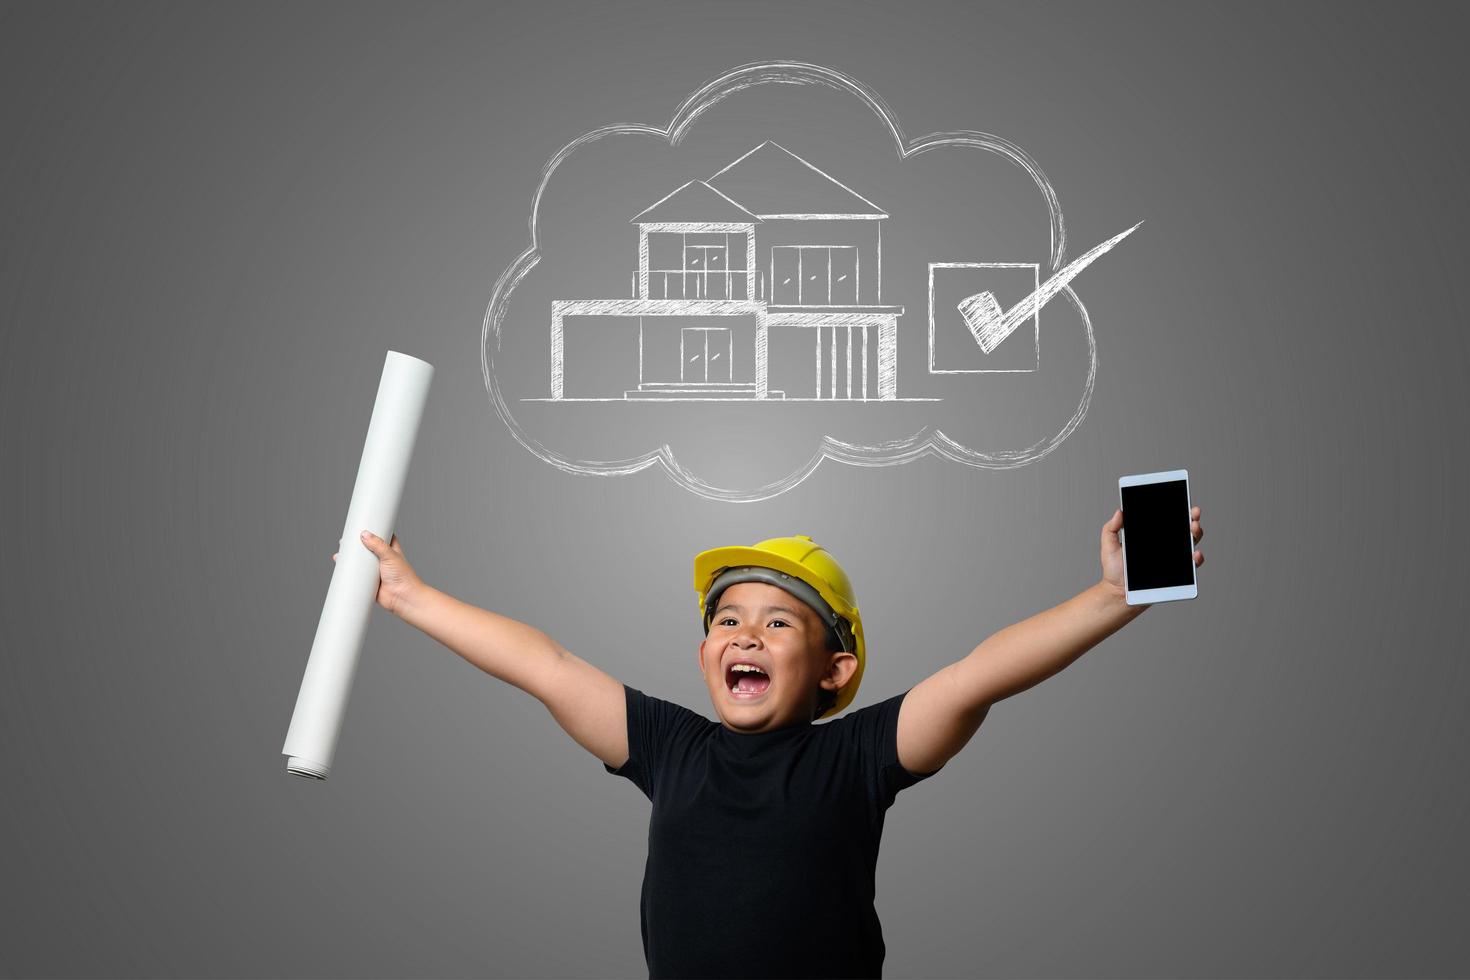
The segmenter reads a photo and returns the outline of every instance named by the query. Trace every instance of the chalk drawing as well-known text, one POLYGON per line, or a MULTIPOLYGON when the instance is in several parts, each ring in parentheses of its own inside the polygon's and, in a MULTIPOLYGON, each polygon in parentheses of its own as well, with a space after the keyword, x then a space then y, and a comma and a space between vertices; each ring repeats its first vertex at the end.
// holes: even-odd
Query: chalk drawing
POLYGON ((841 237, 847 221, 881 221, 889 216, 874 203, 783 146, 768 140, 750 149, 705 179, 687 181, 631 217, 640 230, 634 297, 553 301, 550 319, 550 396, 522 401, 780 401, 934 401, 928 397, 897 397, 897 323, 904 307, 860 302, 864 248, 868 248, 874 277, 882 275, 879 252, 866 243, 764 245, 763 225, 776 219, 809 222, 816 234, 841 237), (567 317, 639 317, 639 375, 636 387, 625 389, 620 397, 574 397, 565 390, 567 317), (738 341, 750 349, 755 370, 751 378, 733 378, 735 331, 715 325, 679 328, 680 367, 678 380, 644 377, 643 321, 652 318, 755 317, 755 330, 738 341), (768 387, 771 330, 811 330, 816 336, 814 397, 796 397, 768 387), (716 368, 705 337, 686 350, 693 330, 720 331, 725 361, 716 368), (788 207, 804 198, 824 210, 792 211, 788 207), (874 340, 874 371, 870 379, 868 367, 870 335, 874 340), (854 374, 853 339, 863 345, 854 374), (844 340, 845 362, 838 363, 838 339, 844 340))
MULTIPOLYGON (((1076 430, 1088 411, 1096 377, 1096 343, 1089 315, 1069 280, 1138 225, 1064 266, 1066 234, 1058 197, 1040 167, 1024 150, 999 136, 972 130, 945 131, 910 140, 881 98, 848 74, 814 64, 782 61, 743 65, 714 78, 684 100, 666 127, 626 124, 598 128, 566 144, 543 168, 529 218, 531 244, 497 277, 481 332, 482 372, 492 406, 522 447, 564 472, 589 476, 627 476, 657 464, 674 483, 710 501, 751 502, 769 499, 798 486, 824 459, 861 467, 894 466, 932 455, 979 468, 1008 469, 1033 463, 1054 451, 1076 430), (739 92, 763 85, 821 86, 861 100, 887 130, 901 161, 944 147, 961 147, 999 156, 1027 175, 1047 207, 1050 244, 1045 284, 1039 283, 1042 263, 929 263, 932 296, 935 269, 1029 269, 1031 292, 1006 310, 991 288, 978 288, 954 305, 979 350, 989 355, 1028 320, 1035 329, 1042 305, 1061 295, 1076 314, 1086 345, 1085 377, 1075 409, 1053 434, 1016 449, 977 450, 928 424, 901 438, 862 443, 824 435, 804 462, 784 477, 753 487, 717 486, 679 462, 669 444, 619 459, 585 459, 558 452, 537 439, 511 412, 495 368, 511 294, 541 259, 538 217, 549 180, 570 155, 612 136, 655 137, 677 148, 704 113, 739 92)), ((549 398, 520 401, 745 401, 771 407, 802 400, 876 404, 939 399, 898 396, 896 327, 905 307, 883 302, 883 226, 889 216, 880 206, 785 147, 767 139, 706 178, 687 180, 630 218, 638 228, 638 266, 627 279, 631 296, 551 301, 549 398), (618 398, 576 398, 565 391, 565 319, 580 316, 637 318, 639 380, 618 398), (797 398, 768 388, 771 330, 810 330, 815 399, 797 398), (644 377, 645 325, 660 317, 698 317, 701 322, 681 326, 678 336, 681 365, 677 379, 644 377), (761 225, 770 220, 873 223, 873 243, 834 241, 826 235, 762 246, 761 225), (751 175, 803 167, 823 189, 821 207, 789 206, 774 183, 770 201, 752 189, 751 175), (721 317, 755 324, 748 337, 721 324, 721 317), (864 297, 864 280, 871 280, 872 296, 864 297), (740 367, 748 351, 749 374, 740 367)), ((933 309, 930 305, 931 374, 950 373, 933 365, 933 309)))
POLYGON ((1088 251, 1049 278, 1046 284, 1037 289, 1007 312, 1002 310, 993 292, 986 290, 961 300, 957 307, 962 317, 981 348, 989 355, 1024 320, 1036 317, 1040 308, 1052 298, 1089 264, 1113 247, 1140 225, 1139 223, 1088 251))
MULTIPOLYGON (((986 357, 982 367, 940 367, 939 362, 953 363, 953 357, 941 358, 939 351, 940 328, 936 328, 936 313, 942 316, 947 312, 958 324, 941 324, 961 331, 967 345, 972 349, 976 346, 972 333, 959 314, 959 307, 963 301, 946 304, 943 300, 936 300, 936 282, 953 299, 955 286, 945 282, 946 278, 958 280, 962 288, 966 277, 978 275, 986 280, 1002 274, 1012 283, 1023 282, 1026 295, 1033 294, 1040 286, 1039 263, 1009 262, 929 262, 928 267, 928 329, 929 371, 933 374, 987 374, 1036 372, 1040 365, 1039 306, 1030 313, 1029 336, 1011 341, 998 360, 986 357)), ((1027 318, 1019 318, 1009 332, 1014 332, 1027 318)), ((982 351, 986 355, 995 354, 997 344, 982 351)), ((982 294, 994 298, 993 288, 982 294)))

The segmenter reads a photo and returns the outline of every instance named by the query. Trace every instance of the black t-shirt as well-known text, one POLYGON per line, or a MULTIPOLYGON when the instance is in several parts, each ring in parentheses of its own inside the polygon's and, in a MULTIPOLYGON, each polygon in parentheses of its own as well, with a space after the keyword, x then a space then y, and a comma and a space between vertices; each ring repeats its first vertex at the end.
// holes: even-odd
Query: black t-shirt
POLYGON ((757 734, 739 734, 690 710, 625 686, 630 757, 620 769, 603 768, 636 784, 653 803, 640 908, 643 944, 651 978, 786 977, 880 977, 886 949, 874 904, 876 863, 885 813, 898 792, 934 774, 911 775, 897 760, 897 719, 906 692, 819 725, 804 723, 757 734))

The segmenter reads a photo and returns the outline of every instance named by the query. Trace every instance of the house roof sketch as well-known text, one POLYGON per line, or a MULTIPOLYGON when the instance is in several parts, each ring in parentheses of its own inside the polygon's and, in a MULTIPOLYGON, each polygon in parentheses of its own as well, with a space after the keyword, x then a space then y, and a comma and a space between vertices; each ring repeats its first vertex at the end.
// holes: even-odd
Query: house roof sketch
POLYGON ((680 223, 703 222, 741 223, 747 224, 759 222, 759 218, 704 181, 691 180, 631 219, 631 223, 680 223))
POLYGON ((827 218, 847 217, 877 219, 889 217, 879 207, 780 145, 768 140, 731 163, 704 182, 761 219, 818 217, 827 218))

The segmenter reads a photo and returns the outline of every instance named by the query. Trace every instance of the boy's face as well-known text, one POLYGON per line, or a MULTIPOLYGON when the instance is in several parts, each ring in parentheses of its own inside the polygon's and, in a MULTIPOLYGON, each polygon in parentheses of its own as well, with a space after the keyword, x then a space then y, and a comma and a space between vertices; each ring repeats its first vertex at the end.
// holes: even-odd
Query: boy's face
POLYGON ((810 721, 816 708, 819 687, 837 692, 857 670, 855 654, 827 650, 828 631, 812 608, 782 589, 761 582, 743 582, 731 586, 721 593, 708 635, 699 648, 699 665, 718 713, 726 728, 743 733, 756 733, 810 721), (765 671, 770 680, 764 691, 755 696, 736 694, 733 689, 737 680, 745 675, 731 670, 737 662, 753 663, 765 671))

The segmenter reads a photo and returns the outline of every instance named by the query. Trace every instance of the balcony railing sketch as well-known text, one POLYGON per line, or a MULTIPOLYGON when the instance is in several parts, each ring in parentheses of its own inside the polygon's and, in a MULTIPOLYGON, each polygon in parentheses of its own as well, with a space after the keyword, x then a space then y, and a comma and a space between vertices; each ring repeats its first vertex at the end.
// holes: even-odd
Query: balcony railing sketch
MULTIPOLYGON (((756 300, 764 300, 764 277, 760 269, 752 273, 745 270, 668 269, 648 269, 648 299, 745 300, 749 298, 749 280, 756 279, 756 300)), ((639 269, 632 272, 632 294, 638 299, 639 269)))

